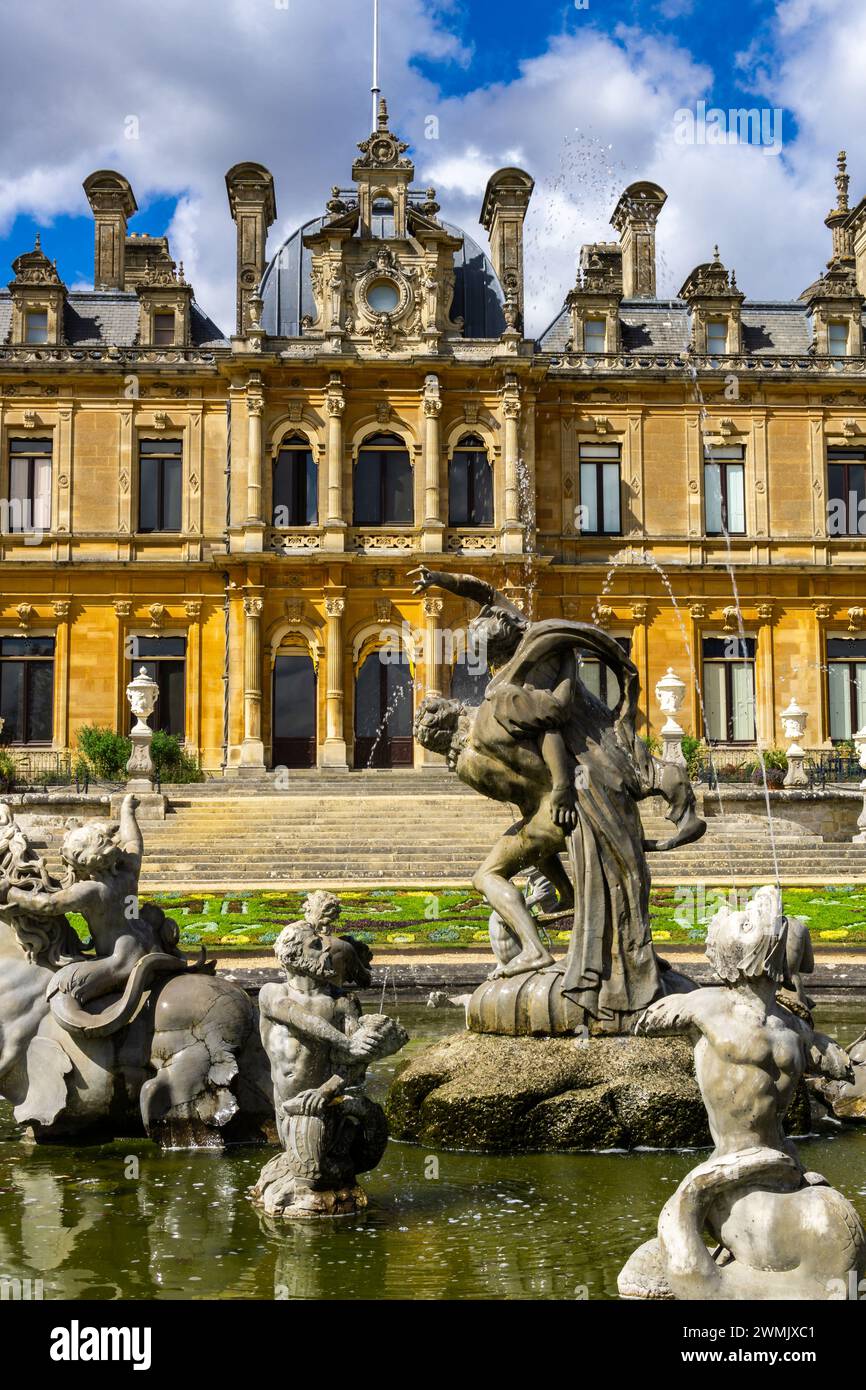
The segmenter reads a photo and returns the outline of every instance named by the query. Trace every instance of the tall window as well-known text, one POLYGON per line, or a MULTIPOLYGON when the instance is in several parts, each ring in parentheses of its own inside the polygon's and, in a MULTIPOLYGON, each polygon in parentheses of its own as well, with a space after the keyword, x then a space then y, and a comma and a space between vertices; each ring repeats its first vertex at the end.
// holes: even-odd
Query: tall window
POLYGON ((704 474, 706 529, 707 535, 730 534, 744 534, 746 530, 745 514, 744 446, 724 446, 720 447, 708 447, 705 452, 704 474))
POLYGON ((830 736, 833 741, 849 740, 856 731, 866 726, 866 639, 828 638, 827 645, 830 722, 830 736))
POLYGON ((606 340, 606 323, 604 319, 591 319, 584 322, 584 348, 585 352, 597 354, 605 352, 606 340))
POLYGON ((134 647, 130 675, 137 675, 141 665, 158 687, 158 699, 150 722, 152 727, 183 739, 185 735, 185 674, 186 638, 182 636, 134 637, 134 647))
POLYGON ((866 449, 839 449, 829 448, 828 453, 827 526, 829 535, 866 535, 866 449))
MULTIPOLYGON (((594 658, 584 658, 580 660, 579 675, 582 682, 595 696, 610 708, 615 708, 621 697, 621 689, 619 681, 614 671, 604 663, 594 658)), ((631 637, 616 637, 615 640, 627 657, 630 655, 631 637)))
POLYGON ((143 533, 181 531, 182 501, 182 440, 144 440, 140 441, 139 466, 139 531, 143 533))
POLYGON ((274 464, 273 475, 273 525, 278 527, 314 525, 317 520, 317 471, 309 443, 303 436, 294 435, 282 442, 274 464))
POLYGON ((174 346, 176 336, 175 313, 171 312, 159 312, 154 314, 153 323, 153 342, 155 346, 174 346))
POLYGON ((755 662, 756 640, 721 637, 703 639, 703 695, 706 739, 711 742, 734 743, 752 743, 755 739, 755 662))
POLYGON ((581 443, 580 448, 580 482, 581 532, 618 535, 621 531, 620 490, 620 446, 616 444, 581 443))
POLYGON ((399 437, 384 433, 369 437, 360 448, 355 474, 354 499, 354 525, 369 526, 411 524, 413 520, 412 471, 408 452, 404 443, 399 437))
POLYGON ((394 205, 392 199, 384 193, 373 198, 371 210, 371 230, 374 237, 386 239, 393 238, 395 234, 395 220, 394 205))
POLYGON ((28 310, 25 314, 25 343, 34 345, 45 344, 48 340, 48 310, 28 310))
POLYGON ((706 327, 706 333, 707 353, 714 356, 726 354, 728 329, 727 320, 708 320, 706 327))
POLYGON ((467 435, 459 441, 449 465, 449 521, 452 526, 487 526, 493 524, 493 483, 492 472, 483 442, 477 435, 467 435))
POLYGON ((10 477, 7 531, 12 532, 28 532, 51 529, 51 487, 52 443, 50 439, 11 439, 9 443, 10 477))
POLYGON ((829 322, 828 329, 828 349, 829 355, 838 356, 846 356, 848 353, 849 327, 847 323, 843 321, 829 322))
POLYGON ((23 744, 51 744, 53 735, 54 637, 5 636, 0 638, 0 714, 4 721, 2 736, 4 743, 23 744))

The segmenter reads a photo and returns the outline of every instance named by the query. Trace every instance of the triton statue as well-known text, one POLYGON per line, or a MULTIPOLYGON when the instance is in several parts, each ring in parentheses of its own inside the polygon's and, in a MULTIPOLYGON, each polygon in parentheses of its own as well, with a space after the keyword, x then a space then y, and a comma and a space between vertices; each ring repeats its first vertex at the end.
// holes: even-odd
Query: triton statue
POLYGON ((498 842, 473 879, 503 923, 492 988, 478 990, 469 1013, 470 1026, 480 1031, 534 1031, 502 1018, 503 982, 540 974, 545 978, 525 982, 544 1016, 550 1002, 550 1024, 539 1031, 570 1031, 592 1017, 607 1031, 622 1031, 628 1019, 668 990, 691 987, 655 957, 650 930, 647 849, 667 850, 700 838, 707 826, 696 814, 694 794, 683 767, 653 758, 636 732, 638 672, 617 642, 592 625, 557 619, 532 622, 506 597, 479 578, 418 568, 415 593, 435 586, 480 604, 482 612, 470 624, 470 636, 495 670, 478 711, 448 698, 427 697, 418 708, 414 734, 423 745, 445 755, 461 780, 492 799, 515 804, 523 816, 498 842), (557 967, 539 936, 537 924, 513 878, 534 867, 555 886, 561 910, 573 909, 573 928, 564 969, 557 967), (599 660, 614 672, 622 695, 613 710, 594 697, 580 679, 579 657, 599 660), (677 834, 661 842, 645 842, 638 803, 649 795, 663 797, 677 834), (560 857, 567 853, 573 884, 560 857))
POLYGON ((839 1083, 854 1078, 850 1058, 842 1049, 776 1000, 779 985, 790 984, 786 958, 787 925, 778 888, 764 887, 741 913, 724 907, 711 921, 705 954, 723 984, 656 1001, 638 1021, 634 1031, 645 1036, 686 1035, 694 1045, 695 1071, 715 1144, 712 1156, 689 1173, 661 1211, 657 1237, 635 1251, 618 1277, 620 1293, 626 1297, 656 1299, 845 1299, 866 1270, 866 1234, 852 1205, 817 1173, 805 1171, 793 1144, 783 1134, 782 1123, 802 1077, 809 1071, 839 1083), (704 1241, 705 1230, 714 1242, 711 1250, 704 1241))

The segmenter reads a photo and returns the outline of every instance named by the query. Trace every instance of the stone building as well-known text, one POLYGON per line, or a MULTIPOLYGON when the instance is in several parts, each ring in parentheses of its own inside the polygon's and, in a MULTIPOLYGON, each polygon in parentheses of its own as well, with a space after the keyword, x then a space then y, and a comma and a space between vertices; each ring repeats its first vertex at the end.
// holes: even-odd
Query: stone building
MULTIPOLYGON (((265 246, 277 210, 272 176, 259 164, 237 164, 226 176, 229 210, 237 229, 237 314, 234 336, 225 338, 199 306, 165 239, 130 233, 136 198, 122 175, 100 170, 85 181, 95 225, 94 291, 69 291, 40 245, 16 259, 8 292, 0 293, 0 705, 6 742, 29 751, 70 749, 82 723, 128 727, 124 689, 135 665, 146 664, 161 686, 156 722, 181 736, 209 772, 253 776, 270 767, 408 766, 433 759, 411 743, 412 704, 427 690, 480 698, 484 658, 461 645, 465 605, 436 594, 413 596, 410 571, 420 563, 484 575, 537 615, 596 621, 627 645, 641 672, 646 733, 658 723, 652 688, 670 665, 689 685, 681 723, 724 744, 778 743, 781 711, 793 695, 810 711, 809 745, 824 748, 866 722, 866 363, 862 329, 866 287, 866 200, 851 209, 844 156, 840 156, 828 268, 796 301, 749 299, 717 255, 696 267, 672 301, 656 297, 655 228, 667 195, 650 182, 625 189, 610 219, 618 239, 582 247, 577 277, 555 322, 534 341, 523 330, 523 225, 534 181, 514 167, 492 175, 480 210, 491 254, 441 217, 434 190, 413 188, 414 167, 381 102, 377 128, 359 147, 348 187, 334 186, 320 216, 295 231, 268 263, 265 246)), ((611 674, 585 665, 586 684, 613 702, 611 674)))

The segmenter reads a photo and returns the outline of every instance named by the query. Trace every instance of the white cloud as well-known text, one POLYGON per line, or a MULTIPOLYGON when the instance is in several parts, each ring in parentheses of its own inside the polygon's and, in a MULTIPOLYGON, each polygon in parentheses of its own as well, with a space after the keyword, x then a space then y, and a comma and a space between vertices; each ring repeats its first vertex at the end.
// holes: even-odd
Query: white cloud
MULTIPOLYGON (((400 0, 383 27, 382 80, 395 126, 414 146, 419 184, 435 183, 444 214, 483 241, 476 220, 488 175, 502 164, 521 163, 537 181, 527 225, 528 326, 540 332, 572 285, 580 242, 613 237, 607 221, 623 185, 637 178, 653 178, 670 194, 659 224, 659 292, 674 293, 687 272, 719 243, 726 264, 736 266, 741 287, 752 297, 794 297, 814 278, 830 249, 822 219, 831 203, 834 151, 847 146, 855 183, 866 187, 866 141, 860 136, 866 12, 843 0, 782 0, 762 39, 738 59, 771 105, 785 107, 787 139, 781 158, 749 147, 681 147, 673 142, 674 111, 712 96, 713 74, 673 39, 625 26, 606 36, 587 17, 574 37, 553 37, 544 53, 521 64, 517 78, 445 100, 412 63, 420 56, 468 65, 471 56, 448 29, 450 5, 400 0), (425 119, 437 118, 439 140, 425 140, 425 119)), ((224 171, 240 159, 261 161, 275 173, 279 219, 270 246, 322 209, 332 183, 347 184, 356 141, 369 133, 369 7, 347 0, 316 6, 291 0, 286 10, 269 0, 92 0, 71 7, 58 0, 31 0, 2 16, 4 51, 15 56, 4 71, 5 110, 27 113, 4 127, 4 176, 0 181, 0 233, 23 210, 46 222, 61 212, 86 212, 81 180, 96 167, 115 167, 131 179, 140 204, 160 194, 180 198, 170 229, 173 246, 207 311, 230 332, 234 315, 234 233, 225 198, 224 171), (130 115, 139 119, 138 139, 126 139, 130 115), (34 72, 50 74, 33 101, 34 72)))

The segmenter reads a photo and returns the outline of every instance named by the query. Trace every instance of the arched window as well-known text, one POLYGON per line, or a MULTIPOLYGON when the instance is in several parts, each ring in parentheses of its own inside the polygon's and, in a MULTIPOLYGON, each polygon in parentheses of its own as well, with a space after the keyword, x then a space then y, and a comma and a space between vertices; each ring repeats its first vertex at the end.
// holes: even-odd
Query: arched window
POLYGON ((273 475, 273 526, 280 527, 315 525, 317 520, 317 471, 309 441, 302 435, 294 434, 283 440, 274 462, 273 475))
POLYGON ((402 439, 394 435, 382 433, 371 436, 365 440, 359 451, 354 483, 354 525, 365 526, 411 524, 413 520, 412 470, 407 449, 402 439))
POLYGON ((395 234, 395 218, 393 201, 385 192, 374 196, 371 209, 371 232, 374 237, 385 239, 392 239, 395 234))
POLYGON ((493 524, 493 486, 492 471, 482 439, 476 435, 466 435, 459 442, 452 456, 449 467, 449 523, 453 526, 488 526, 493 524))

